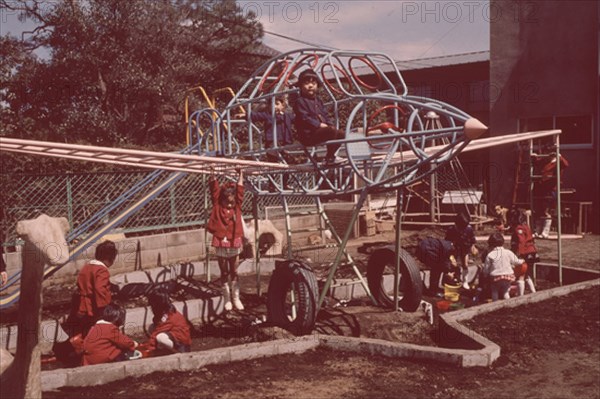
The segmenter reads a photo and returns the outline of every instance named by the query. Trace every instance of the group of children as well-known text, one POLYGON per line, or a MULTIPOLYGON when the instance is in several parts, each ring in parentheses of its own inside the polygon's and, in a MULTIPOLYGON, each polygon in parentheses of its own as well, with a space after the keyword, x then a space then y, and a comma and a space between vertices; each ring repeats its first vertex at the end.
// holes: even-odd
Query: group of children
MULTIPOLYGON (((265 147, 270 148, 276 144, 282 146, 293 143, 293 136, 292 125, 296 128, 298 140, 305 146, 314 146, 330 140, 336 140, 345 138, 345 133, 337 128, 329 116, 323 103, 318 96, 322 84, 316 72, 311 69, 306 69, 300 73, 297 84, 299 91, 299 96, 294 103, 293 112, 288 111, 288 102, 285 96, 275 97, 274 104, 275 111, 274 116, 271 112, 253 111, 250 118, 254 122, 264 123, 265 129, 265 147)), ((328 144, 325 160, 326 164, 333 164, 342 160, 336 157, 336 153, 341 144, 328 144)), ((244 117, 244 114, 237 114, 236 117, 244 117)))
POLYGON ((191 333, 187 320, 171 303, 168 294, 160 292, 150 294, 148 300, 154 316, 153 323, 150 328, 151 334, 147 342, 141 345, 120 331, 125 321, 125 310, 113 301, 108 268, 114 264, 117 254, 117 249, 113 241, 104 241, 96 247, 94 260, 89 261, 80 271, 77 280, 78 288, 69 326, 71 339, 76 354, 81 356, 81 364, 90 365, 139 358, 143 355, 138 349, 143 348, 148 351, 186 352, 190 351, 191 333))
MULTIPOLYGON (((532 232, 526 221, 525 215, 520 212, 513 222, 513 232, 511 238, 511 250, 504 248, 505 241, 502 233, 498 231, 491 234, 488 239, 488 250, 482 257, 483 264, 479 268, 479 279, 480 285, 488 289, 492 301, 509 298, 509 291, 512 283, 516 281, 518 296, 524 295, 526 283, 532 292, 536 292, 531 273, 534 263, 539 261, 532 232)), ((443 283, 461 283, 462 287, 467 290, 471 288, 468 279, 468 266, 470 256, 478 256, 473 228, 469 224, 470 219, 468 214, 461 212, 456 215, 454 224, 446 233, 445 239, 427 237, 419 242, 416 254, 418 258, 430 268, 430 281, 428 293, 433 296, 441 296, 440 277, 444 276, 443 283)))

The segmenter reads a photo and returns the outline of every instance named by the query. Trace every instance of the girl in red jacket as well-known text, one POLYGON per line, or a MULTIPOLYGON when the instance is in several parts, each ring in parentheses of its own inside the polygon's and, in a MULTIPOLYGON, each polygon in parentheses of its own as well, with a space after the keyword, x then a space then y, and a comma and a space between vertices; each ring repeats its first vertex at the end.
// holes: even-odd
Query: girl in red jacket
POLYGON ((526 216, 523 212, 519 212, 516 216, 515 220, 511 221, 511 226, 515 226, 511 238, 511 250, 520 258, 526 260, 519 270, 515 267, 515 274, 517 277, 518 296, 524 295, 526 282, 533 294, 536 290, 531 275, 534 264, 539 261, 533 235, 531 230, 526 221, 526 216))
POLYGON ((234 307, 238 310, 243 310, 244 307, 240 299, 240 292, 237 273, 238 263, 238 257, 242 250, 243 244, 243 222, 241 209, 244 193, 243 174, 240 169, 237 185, 231 182, 226 183, 221 186, 213 176, 209 182, 213 208, 207 226, 208 231, 213 234, 212 245, 215 249, 221 276, 220 278, 223 285, 224 308, 228 311, 234 307))
POLYGON ((146 346, 148 350, 165 349, 171 352, 189 352, 191 349, 191 338, 190 329, 187 321, 183 315, 173 306, 169 298, 168 294, 160 292, 149 295, 149 303, 153 313, 153 329, 149 340, 146 346))
POLYGON ((125 310, 121 307, 112 303, 105 306, 103 313, 103 317, 90 329, 83 342, 83 365, 91 365, 131 359, 141 357, 141 354, 133 352, 138 345, 138 343, 120 332, 119 327, 125 322, 125 310))
POLYGON ((85 336, 90 328, 103 316, 104 307, 111 303, 112 298, 109 268, 114 264, 118 252, 114 242, 108 240, 101 243, 96 247, 95 254, 95 259, 86 263, 80 271, 77 278, 77 283, 79 300, 77 306, 76 317, 83 336, 85 336))

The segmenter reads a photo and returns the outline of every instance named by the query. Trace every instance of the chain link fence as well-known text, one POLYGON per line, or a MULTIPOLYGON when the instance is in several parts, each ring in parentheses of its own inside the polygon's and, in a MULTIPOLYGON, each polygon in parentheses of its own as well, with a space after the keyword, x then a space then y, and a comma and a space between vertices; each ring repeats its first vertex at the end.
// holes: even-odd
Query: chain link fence
MULTIPOLYGON (((74 173, 55 175, 24 175, 4 174, 0 175, 2 214, 0 225, 5 245, 14 245, 17 238, 15 227, 18 221, 37 217, 41 213, 56 217, 66 217, 71 227, 71 240, 87 234, 101 226, 112 218, 133 207, 171 176, 172 172, 156 171, 137 171, 135 172, 99 173, 74 173)), ((203 227, 209 216, 212 205, 208 189, 208 176, 196 174, 187 174, 160 194, 146 205, 137 210, 119 226, 119 231, 126 234, 161 232, 203 227)), ((280 199, 276 196, 259 196, 257 200, 258 217, 265 218, 265 209, 281 207, 280 199)), ((253 216, 253 195, 247 191, 242 208, 245 219, 253 216)), ((289 199, 292 205, 310 204, 314 202, 310 197, 297 197, 289 199)))

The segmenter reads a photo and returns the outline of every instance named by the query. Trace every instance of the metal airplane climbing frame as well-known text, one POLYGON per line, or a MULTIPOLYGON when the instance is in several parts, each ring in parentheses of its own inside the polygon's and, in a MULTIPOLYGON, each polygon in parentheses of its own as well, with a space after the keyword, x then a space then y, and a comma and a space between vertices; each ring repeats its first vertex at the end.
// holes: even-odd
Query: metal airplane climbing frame
MULTIPOLYGON (((173 180, 180 173, 209 173, 214 171, 232 174, 236 167, 244 167, 248 187, 256 196, 282 196, 283 200, 295 196, 312 196, 319 202, 320 198, 356 195, 358 199, 348 229, 340 236, 334 232, 338 246, 337 255, 318 298, 304 296, 315 303, 306 317, 310 326, 310 314, 316 314, 329 290, 340 262, 348 257, 345 248, 351 233, 351 228, 368 194, 386 191, 396 191, 433 173, 437 167, 451 160, 466 147, 470 140, 479 137, 488 128, 464 112, 448 104, 436 100, 409 95, 405 84, 393 60, 382 53, 325 50, 316 48, 308 48, 286 53, 262 65, 222 109, 217 109, 215 104, 190 114, 187 132, 189 147, 180 154, 125 150, 1 138, 0 143, 1 150, 123 165, 131 165, 173 171, 173 180), (252 122, 252 113, 259 107, 266 108, 275 117, 275 98, 286 94, 292 104, 299 91, 294 84, 299 74, 309 67, 320 76, 321 96, 337 127, 345 132, 345 138, 310 147, 295 144, 279 146, 276 124, 272 146, 267 149, 263 127, 252 122), (345 159, 342 163, 328 165, 321 162, 327 144, 340 144, 339 156, 345 159), (426 126, 425 116, 430 110, 440 116, 440 124, 432 129, 426 126)), ((410 261, 400 250, 398 242, 391 256, 379 255, 380 263, 396 262, 396 270, 411 268, 410 261)), ((292 272, 302 269, 301 275, 310 275, 310 269, 297 263, 283 266, 292 272)), ((359 282, 369 294, 376 284, 366 283, 356 270, 359 282)), ((316 285, 312 282, 301 286, 313 291, 316 285)), ((290 288, 297 286, 297 281, 289 277, 290 288)), ((415 276, 409 269, 404 275, 415 276)), ((284 270, 273 274, 288 275, 284 270)), ((402 285, 401 278, 394 286, 402 285)))
POLYGON ((289 167, 284 170, 269 170, 247 178, 247 183, 255 195, 281 196, 286 214, 288 245, 291 249, 291 227, 286 199, 295 196, 316 196, 316 207, 322 229, 324 223, 332 230, 320 203, 320 198, 353 195, 358 197, 347 229, 341 237, 333 230, 333 237, 339 249, 318 298, 309 294, 315 287, 309 266, 293 260, 279 266, 273 275, 269 290, 269 317, 300 333, 311 331, 311 313, 316 315, 333 284, 335 273, 342 262, 351 266, 364 290, 375 302, 387 303, 385 290, 381 289, 383 265, 393 263, 396 269, 395 294, 395 307, 399 308, 398 295, 412 295, 412 300, 402 302, 404 310, 414 311, 420 302, 421 284, 418 268, 407 253, 401 252, 398 233, 396 246, 385 253, 373 254, 379 265, 371 267, 377 272, 366 273, 370 281, 366 282, 346 250, 353 226, 368 194, 383 191, 397 191, 435 172, 436 168, 450 161, 472 140, 488 130, 485 126, 462 111, 450 105, 436 100, 408 95, 407 88, 393 60, 384 54, 307 48, 287 53, 265 62, 222 110, 208 108, 192 113, 189 120, 189 142, 198 146, 198 152, 227 158, 252 159, 260 162, 275 160, 289 167), (278 144, 277 124, 273 122, 273 142, 268 148, 263 126, 253 122, 252 112, 271 112, 272 120, 277 120, 275 101, 286 95, 292 105, 299 92, 296 82, 300 72, 312 68, 320 79, 321 98, 332 116, 337 128, 345 131, 345 138, 331 141, 312 147, 306 147, 299 144, 283 145, 278 144), (341 144, 338 155, 345 160, 332 166, 321 162, 327 144, 341 144), (427 124, 426 115, 432 112, 439 116, 439 121, 434 127, 427 124), (295 309, 299 302, 305 309, 295 309), (405 288, 398 294, 398 286, 405 288), (401 269, 404 280, 398 275, 401 269))

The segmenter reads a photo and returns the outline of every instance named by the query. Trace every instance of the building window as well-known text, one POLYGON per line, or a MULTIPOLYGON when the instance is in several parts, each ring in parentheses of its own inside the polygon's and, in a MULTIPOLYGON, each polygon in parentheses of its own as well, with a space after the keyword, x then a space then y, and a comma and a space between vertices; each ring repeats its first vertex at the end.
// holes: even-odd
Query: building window
POLYGON ((559 116, 547 117, 523 118, 519 120, 519 132, 528 132, 544 130, 559 129, 562 131, 560 138, 561 145, 566 145, 589 146, 593 144, 592 123, 592 115, 576 115, 574 116, 559 116))
POLYGON ((563 116, 555 118, 555 128, 563 130, 560 136, 561 144, 569 145, 570 144, 592 144, 592 120, 591 115, 583 115, 579 116, 563 116))

